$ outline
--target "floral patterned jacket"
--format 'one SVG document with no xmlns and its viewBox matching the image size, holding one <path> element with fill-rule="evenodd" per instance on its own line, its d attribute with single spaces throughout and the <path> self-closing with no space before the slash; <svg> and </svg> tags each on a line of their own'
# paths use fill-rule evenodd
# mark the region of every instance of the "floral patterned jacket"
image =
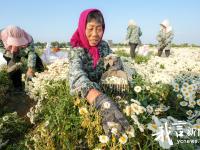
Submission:
<svg viewBox="0 0 200 150">
<path fill-rule="evenodd" d="M 164 30 L 160 30 L 157 36 L 158 44 L 158 49 L 165 50 L 170 50 L 171 49 L 172 41 L 174 37 L 174 35 L 173 31 L 167 32 L 169 33 L 164 32 Z"/>
<path fill-rule="evenodd" d="M 69 54 L 70 59 L 69 78 L 70 88 L 70 92 L 72 95 L 77 94 L 83 96 L 81 97 L 86 97 L 90 89 L 94 88 L 100 90 L 99 82 L 102 75 L 106 70 L 104 67 L 104 58 L 112 52 L 107 43 L 108 42 L 102 41 L 101 42 L 98 47 L 99 48 L 100 58 L 97 64 L 96 68 L 93 68 L 93 62 L 92 58 L 88 52 L 87 53 L 87 49 L 81 48 L 72 48 L 70 51 L 70 56 Z"/>
<path fill-rule="evenodd" d="M 130 25 L 129 27 L 128 25 L 127 31 L 126 40 L 128 40 L 128 42 L 136 44 L 140 44 L 139 45 L 141 44 L 140 37 L 142 34 L 141 29 L 140 31 L 140 27 L 134 25 Z"/>
<path fill-rule="evenodd" d="M 3 52 L 5 57 L 7 57 L 13 59 L 18 58 L 18 60 L 15 60 L 16 62 L 19 61 L 20 58 L 23 57 L 28 59 L 27 63 L 27 67 L 30 68 L 35 69 L 36 65 L 36 55 L 34 45 L 34 41 L 31 42 L 28 46 L 28 47 L 20 49 L 19 53 L 14 55 L 12 55 L 9 51 L 4 48 L 4 45 L 1 39 L 0 40 L 0 48 Z M 1 29 L 0 31 L 1 33 Z"/>
</svg>

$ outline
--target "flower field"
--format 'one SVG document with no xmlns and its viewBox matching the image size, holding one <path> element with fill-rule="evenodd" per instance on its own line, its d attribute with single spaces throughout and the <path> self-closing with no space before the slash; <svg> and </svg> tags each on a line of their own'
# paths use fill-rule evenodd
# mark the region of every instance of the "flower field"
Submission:
<svg viewBox="0 0 200 150">
<path fill-rule="evenodd" d="M 26 92 L 35 103 L 26 116 L 31 122 L 26 122 L 23 117 L 19 117 L 16 112 L 7 112 L 6 108 L 0 110 L 0 148 L 11 149 L 45 150 L 70 149 L 93 149 L 98 150 L 102 149 L 115 150 L 121 150 L 125 149 L 130 150 L 155 150 L 159 149 L 190 150 L 200 149 L 200 55 L 200 48 L 173 48 L 172 53 L 169 58 L 155 56 L 156 49 L 151 48 L 151 54 L 148 58 L 144 58 L 137 56 L 136 60 L 132 60 L 124 55 L 120 55 L 124 63 L 125 69 L 128 72 L 130 80 L 130 88 L 128 94 L 117 94 L 107 93 L 119 106 L 120 109 L 126 117 L 132 127 L 123 133 L 118 133 L 117 128 L 118 124 L 114 122 L 107 122 L 112 134 L 108 136 L 104 134 L 101 124 L 101 118 L 98 112 L 83 99 L 70 95 L 68 81 L 68 71 L 69 59 L 60 60 L 48 66 L 46 71 L 41 73 L 37 73 L 33 80 L 28 82 L 25 87 Z M 11 85 L 4 68 L 0 69 L 0 106 L 4 108 L 5 92 Z M 115 83 L 115 79 L 105 81 L 110 82 Z M 109 104 L 104 104 L 105 108 L 109 108 Z M 180 124 L 183 126 L 180 131 Z M 176 124 L 179 123 L 179 128 Z"/>
</svg>

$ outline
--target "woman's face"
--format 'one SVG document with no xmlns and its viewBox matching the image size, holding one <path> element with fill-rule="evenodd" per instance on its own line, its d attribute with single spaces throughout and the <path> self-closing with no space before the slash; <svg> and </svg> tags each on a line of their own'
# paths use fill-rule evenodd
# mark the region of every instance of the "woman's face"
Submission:
<svg viewBox="0 0 200 150">
<path fill-rule="evenodd" d="M 86 36 L 88 40 L 90 46 L 95 46 L 99 43 L 102 38 L 103 34 L 103 28 L 102 24 L 97 22 L 97 21 L 93 19 L 92 21 L 91 19 L 91 21 L 87 23 L 86 27 L 86 31 L 84 32 L 86 32 Z"/>
<path fill-rule="evenodd" d="M 20 46 L 14 46 L 10 45 L 8 48 L 8 50 L 12 53 L 17 53 L 21 50 L 20 49 L 28 47 L 26 46 L 28 45 Z"/>
</svg>

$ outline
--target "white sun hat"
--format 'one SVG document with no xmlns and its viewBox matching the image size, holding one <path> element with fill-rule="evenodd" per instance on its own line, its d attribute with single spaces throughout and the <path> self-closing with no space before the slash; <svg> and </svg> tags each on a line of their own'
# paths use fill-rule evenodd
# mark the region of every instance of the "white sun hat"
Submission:
<svg viewBox="0 0 200 150">
<path fill-rule="evenodd" d="M 168 27 L 170 26 L 169 20 L 167 19 L 166 19 L 162 21 L 160 25 L 161 25 L 167 28 Z"/>
<path fill-rule="evenodd" d="M 135 25 L 136 26 L 137 25 L 135 21 L 132 19 L 130 19 L 128 23 L 129 27 L 131 25 Z"/>
</svg>

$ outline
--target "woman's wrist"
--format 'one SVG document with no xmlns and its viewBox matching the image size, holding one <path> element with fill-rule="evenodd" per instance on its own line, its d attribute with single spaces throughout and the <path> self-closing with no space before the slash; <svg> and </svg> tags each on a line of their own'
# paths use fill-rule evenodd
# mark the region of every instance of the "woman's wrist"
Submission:
<svg viewBox="0 0 200 150">
<path fill-rule="evenodd" d="M 88 103 L 93 104 L 98 96 L 103 93 L 101 93 L 101 92 L 95 89 L 90 89 L 86 97 L 86 98 L 88 102 Z"/>
<path fill-rule="evenodd" d="M 25 73 L 29 76 L 33 76 L 34 74 L 34 70 L 32 68 L 28 68 L 27 73 Z"/>
</svg>

